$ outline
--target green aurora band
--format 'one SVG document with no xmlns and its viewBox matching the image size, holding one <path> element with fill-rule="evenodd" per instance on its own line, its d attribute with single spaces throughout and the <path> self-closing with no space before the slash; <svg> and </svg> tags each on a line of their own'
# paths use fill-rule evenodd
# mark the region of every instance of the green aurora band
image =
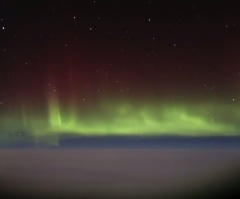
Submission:
<svg viewBox="0 0 240 199">
<path fill-rule="evenodd" d="M 57 141 L 62 136 L 67 135 L 94 136 L 131 135 L 142 136 L 161 135 L 168 136 L 172 135 L 177 136 L 215 136 L 224 135 L 229 136 L 240 135 L 240 110 L 237 104 L 230 104 L 226 105 L 214 103 L 196 104 L 192 103 L 182 104 L 158 102 L 144 103 L 132 103 L 128 101 L 108 102 L 100 103 L 92 105 L 80 106 L 73 103 L 72 106 L 61 106 L 57 98 L 53 97 L 49 99 L 47 111 L 22 108 L 19 112 L 19 114 L 15 113 L 7 112 L 3 115 L 0 115 L 0 129 L 1 135 L 0 140 L 11 140 L 21 133 L 37 140 L 52 138 Z"/>
</svg>

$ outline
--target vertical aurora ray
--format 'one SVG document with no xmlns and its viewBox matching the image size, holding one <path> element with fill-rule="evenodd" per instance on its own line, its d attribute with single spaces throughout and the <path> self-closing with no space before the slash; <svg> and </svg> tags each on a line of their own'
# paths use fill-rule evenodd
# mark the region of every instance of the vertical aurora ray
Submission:
<svg viewBox="0 0 240 199">
<path fill-rule="evenodd" d="M 49 101 L 48 105 L 49 121 L 49 125 L 54 128 L 56 128 L 56 129 L 61 127 L 62 123 L 61 117 L 61 113 L 58 97 L 54 95 L 51 95 Z"/>
</svg>

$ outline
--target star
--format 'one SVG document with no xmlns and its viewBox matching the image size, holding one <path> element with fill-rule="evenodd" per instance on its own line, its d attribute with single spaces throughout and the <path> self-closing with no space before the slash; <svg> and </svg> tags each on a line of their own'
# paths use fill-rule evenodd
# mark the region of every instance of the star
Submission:
<svg viewBox="0 0 240 199">
<path fill-rule="evenodd" d="M 212 90 L 216 87 L 214 85 L 210 88 Z"/>
<path fill-rule="evenodd" d="M 5 30 L 5 27 L 3 25 L 2 30 Z"/>
</svg>

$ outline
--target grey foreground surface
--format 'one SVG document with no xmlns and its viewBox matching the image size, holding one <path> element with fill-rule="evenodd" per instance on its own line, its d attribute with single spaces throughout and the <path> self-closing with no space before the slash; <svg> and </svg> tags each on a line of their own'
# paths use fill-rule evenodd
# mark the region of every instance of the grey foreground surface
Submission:
<svg viewBox="0 0 240 199">
<path fill-rule="evenodd" d="M 121 195 L 134 193 L 175 192 L 194 189 L 200 187 L 223 180 L 226 175 L 239 170 L 240 166 L 240 149 L 118 149 L 113 149 L 14 149 L 4 149 L 0 150 L 0 182 L 11 191 L 24 193 L 39 194 L 57 193 L 58 194 L 79 194 L 83 193 L 106 194 L 112 194 Z"/>
</svg>

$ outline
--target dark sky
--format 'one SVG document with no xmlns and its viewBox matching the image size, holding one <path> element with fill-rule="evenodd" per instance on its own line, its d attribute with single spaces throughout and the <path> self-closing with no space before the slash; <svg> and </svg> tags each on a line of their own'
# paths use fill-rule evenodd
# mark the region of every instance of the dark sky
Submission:
<svg viewBox="0 0 240 199">
<path fill-rule="evenodd" d="M 54 82 L 57 89 L 64 93 L 69 90 L 69 84 L 87 97 L 93 98 L 99 95 L 136 97 L 140 98 L 144 96 L 173 98 L 205 97 L 230 99 L 236 98 L 239 88 L 240 69 L 239 65 L 240 21 L 239 6 L 230 1 L 219 2 L 183 1 L 97 1 L 1 1 L 1 49 L 0 98 L 5 104 L 9 101 L 25 100 L 30 98 L 44 96 L 50 81 Z"/>
<path fill-rule="evenodd" d="M 167 101 L 177 104 L 181 102 L 200 102 L 238 104 L 240 84 L 240 61 L 239 57 L 240 47 L 240 4 L 229 1 L 156 1 L 152 0 L 140 1 L 91 1 L 19 1 L 5 0 L 0 3 L 0 107 L 0 116 L 4 117 L 3 113 L 23 109 L 27 110 L 47 107 L 51 102 L 52 109 L 71 104 L 87 104 L 91 106 L 101 100 L 112 103 L 116 100 L 123 99 L 134 103 L 143 102 Z"/>
</svg>

